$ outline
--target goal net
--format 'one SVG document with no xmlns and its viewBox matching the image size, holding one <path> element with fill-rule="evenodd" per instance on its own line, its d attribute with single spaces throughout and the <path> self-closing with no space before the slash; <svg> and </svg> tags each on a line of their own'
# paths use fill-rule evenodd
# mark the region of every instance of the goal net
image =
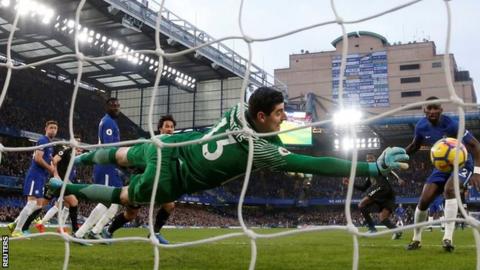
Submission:
<svg viewBox="0 0 480 270">
<path fill-rule="evenodd" d="M 147 56 L 154 61 L 156 72 L 155 81 L 151 96 L 157 96 L 161 79 L 165 70 L 164 59 L 174 59 L 203 48 L 231 40 L 242 41 L 248 48 L 247 61 L 244 74 L 239 101 L 242 111 L 251 76 L 252 54 L 252 43 L 264 43 L 285 37 L 304 33 L 330 25 L 337 25 L 343 42 L 340 64 L 339 82 L 343 82 L 347 65 L 349 42 L 347 31 L 348 26 L 375 19 L 414 5 L 422 1 L 410 1 L 387 10 L 358 19 L 342 18 L 342 10 L 337 9 L 333 0 L 330 3 L 334 20 L 322 21 L 273 36 L 253 37 L 244 28 L 244 5 L 246 1 L 239 1 L 238 14 L 238 26 L 242 35 L 236 36 L 228 36 L 203 43 L 191 48 L 175 53 L 166 52 L 160 45 L 160 26 L 163 19 L 162 12 L 165 1 L 160 2 L 156 16 L 155 38 L 156 48 L 152 50 L 133 49 L 105 56 L 88 56 L 80 50 L 79 41 L 88 37 L 88 33 L 81 32 L 78 27 L 74 27 L 74 38 L 75 48 L 74 53 L 55 56 L 41 61 L 29 63 L 18 63 L 12 57 L 12 46 L 15 40 L 15 33 L 23 12 L 33 7 L 24 7 L 33 1 L 21 0 L 15 1 L 11 0 L 16 6 L 16 14 L 11 26 L 4 61 L 0 66 L 6 71 L 5 80 L 0 97 L 0 107 L 4 104 L 11 80 L 13 72 L 34 67 L 40 68 L 45 64 L 64 59 L 76 59 L 78 72 L 75 79 L 73 94 L 69 109 L 69 141 L 54 142 L 38 147 L 6 147 L 0 144 L 0 153 L 8 152 L 31 151 L 50 145 L 67 144 L 74 148 L 97 149 L 106 145 L 80 145 L 74 138 L 74 114 L 76 106 L 82 106 L 76 100 L 86 64 L 94 61 L 127 58 L 136 61 L 139 54 Z M 196 241 L 162 245 L 154 237 L 153 218 L 155 199 L 161 173 L 161 151 L 157 151 L 158 155 L 157 168 L 149 210 L 149 227 L 151 238 L 137 237 L 120 238 L 101 240 L 78 240 L 65 233 L 31 234 L 30 238 L 56 235 L 65 241 L 65 253 L 63 269 L 69 269 L 70 243 L 74 241 L 81 242 L 96 242 L 146 241 L 155 247 L 153 269 L 160 269 L 159 249 L 164 248 L 174 249 L 203 244 L 246 235 L 250 240 L 251 255 L 249 269 L 255 269 L 257 258 L 257 239 L 282 237 L 316 231 L 339 230 L 351 235 L 353 242 L 352 269 L 359 269 L 359 237 L 373 237 L 412 229 L 417 227 L 440 223 L 442 221 L 425 222 L 370 234 L 359 231 L 353 224 L 351 210 L 351 206 L 358 155 L 358 149 L 353 146 L 350 179 L 345 204 L 346 225 L 324 226 L 309 227 L 275 233 L 258 233 L 247 226 L 243 218 L 242 209 L 253 166 L 253 136 L 264 137 L 271 134 L 257 133 L 247 128 L 246 119 L 242 116 L 243 128 L 235 132 L 249 139 L 249 155 L 238 205 L 238 216 L 242 231 Z M 449 98 L 430 101 L 423 101 L 396 108 L 381 114 L 362 119 L 358 124 L 367 124 L 387 116 L 392 116 L 399 112 L 429 104 L 440 103 L 444 104 L 449 103 L 457 106 L 459 118 L 458 140 L 461 140 L 465 130 L 465 108 L 479 106 L 472 103 L 465 103 L 456 93 L 452 80 L 452 63 L 449 57 L 452 15 L 450 9 L 450 0 L 443 1 L 445 11 L 444 16 L 447 23 L 445 30 L 446 39 L 443 63 L 444 74 L 448 87 Z M 141 139 L 111 144 L 107 146 L 122 146 L 145 142 L 153 143 L 160 149 L 199 143 L 228 136 L 225 134 L 183 143 L 164 143 L 155 136 L 155 122 L 153 118 L 156 100 L 152 98 L 149 109 L 148 122 L 148 130 L 152 139 Z M 477 250 L 477 269 L 480 269 L 479 252 L 480 237 L 478 232 L 479 222 L 467 214 L 464 209 L 459 208 L 463 217 L 453 220 L 465 222 L 473 228 Z M 344 99 L 345 83 L 338 83 L 338 108 L 342 109 L 347 107 Z M 87 0 L 81 0 L 78 4 L 73 22 L 75 26 L 81 25 L 80 15 Z M 455 193 L 459 205 L 461 205 L 458 174 L 459 169 L 457 165 L 454 169 Z M 295 128 L 317 127 L 332 123 L 332 118 Z M 354 125 L 348 128 L 348 134 L 355 142 L 357 137 Z M 72 159 L 65 175 L 69 175 L 74 163 Z M 60 198 L 62 198 L 66 188 L 63 186 Z M 63 200 L 59 198 L 60 210 Z M 19 237 L 11 240 L 23 239 Z"/>
</svg>

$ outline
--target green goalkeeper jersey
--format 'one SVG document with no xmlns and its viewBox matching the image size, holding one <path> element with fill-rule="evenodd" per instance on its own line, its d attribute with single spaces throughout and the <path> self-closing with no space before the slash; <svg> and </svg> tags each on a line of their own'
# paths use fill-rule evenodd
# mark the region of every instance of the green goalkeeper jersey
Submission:
<svg viewBox="0 0 480 270">
<path fill-rule="evenodd" d="M 170 153 L 177 156 L 179 165 L 178 172 L 182 188 L 185 194 L 216 187 L 229 180 L 245 173 L 248 159 L 248 137 L 243 134 L 234 134 L 200 144 L 194 144 L 178 148 Z M 253 169 L 267 168 L 273 170 L 318 174 L 330 176 L 348 176 L 351 165 L 350 161 L 328 157 L 314 157 L 292 153 L 285 148 L 277 135 L 269 137 L 261 137 L 253 136 Z M 243 128 L 240 116 L 245 113 L 238 104 L 228 111 L 220 121 L 207 133 L 201 133 L 195 132 L 162 137 L 163 142 L 176 142 L 209 137 L 229 131 L 235 131 Z M 363 176 L 376 175 L 378 172 L 374 163 L 358 162 L 357 169 L 357 176 Z M 254 129 L 249 123 L 248 127 Z"/>
</svg>

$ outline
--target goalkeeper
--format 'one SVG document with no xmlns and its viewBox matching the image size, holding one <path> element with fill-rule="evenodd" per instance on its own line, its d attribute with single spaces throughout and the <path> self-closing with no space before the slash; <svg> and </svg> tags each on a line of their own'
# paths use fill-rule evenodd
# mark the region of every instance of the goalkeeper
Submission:
<svg viewBox="0 0 480 270">
<path fill-rule="evenodd" d="M 201 144 L 194 144 L 174 148 L 168 147 L 161 150 L 161 169 L 155 201 L 158 204 L 174 201 L 182 195 L 216 187 L 237 176 L 245 173 L 248 157 L 248 137 L 243 134 L 233 134 Z M 76 164 L 86 165 L 99 164 L 114 164 L 144 169 L 143 173 L 131 175 L 129 186 L 121 188 L 99 185 L 77 184 L 67 184 L 65 194 L 74 194 L 78 198 L 107 204 L 114 203 L 130 206 L 150 203 L 157 166 L 157 146 L 153 143 L 143 143 L 128 147 L 99 149 L 76 157 Z M 161 135 L 157 137 L 164 143 L 174 143 L 209 137 L 229 131 L 241 130 L 243 126 L 240 117 L 243 113 L 249 128 L 261 133 L 280 131 L 280 125 L 286 118 L 283 96 L 280 92 L 268 87 L 261 87 L 253 93 L 243 112 L 238 104 L 225 113 L 224 117 L 207 133 L 193 132 L 169 135 Z M 278 136 L 261 137 L 253 136 L 253 169 L 268 168 L 274 170 L 300 172 L 331 176 L 349 176 L 351 165 L 350 161 L 329 157 L 314 157 L 292 153 L 285 149 Z M 393 169 L 407 169 L 408 156 L 402 148 L 395 147 L 386 149 L 375 163 L 358 162 L 356 169 L 358 176 L 369 176 L 386 175 Z M 52 178 L 49 183 L 51 192 L 58 194 L 62 184 L 60 180 Z"/>
</svg>

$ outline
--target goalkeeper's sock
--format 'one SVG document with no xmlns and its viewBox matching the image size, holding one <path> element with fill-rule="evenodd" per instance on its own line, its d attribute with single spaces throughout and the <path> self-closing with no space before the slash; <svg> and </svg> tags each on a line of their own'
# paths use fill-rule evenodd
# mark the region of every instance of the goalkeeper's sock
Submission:
<svg viewBox="0 0 480 270">
<path fill-rule="evenodd" d="M 112 204 L 105 213 L 92 230 L 92 233 L 96 234 L 100 234 L 107 223 L 109 223 L 112 219 L 117 213 L 120 208 L 120 205 L 116 204 Z"/>
<path fill-rule="evenodd" d="M 75 233 L 78 229 L 78 220 L 77 222 L 78 216 L 78 207 L 76 206 L 70 206 L 70 217 L 72 229 L 72 233 L 73 231 Z"/>
<path fill-rule="evenodd" d="M 107 205 L 114 203 L 116 204 L 120 204 L 120 195 L 122 188 L 112 187 L 103 185 L 93 184 L 67 184 L 66 186 L 65 195 L 69 195 L 73 194 L 79 199 L 89 200 L 89 201 L 101 203 Z"/>
<path fill-rule="evenodd" d="M 41 208 L 36 210 L 28 217 L 28 218 L 23 227 L 22 226 L 22 231 L 24 231 L 28 230 L 31 224 L 38 216 L 42 210 Z"/>
<path fill-rule="evenodd" d="M 385 219 L 380 222 L 385 226 L 390 229 L 394 229 L 398 227 L 397 226 L 391 222 L 392 221 L 388 218 Z"/>
<path fill-rule="evenodd" d="M 111 234 L 112 234 L 117 230 L 121 228 L 127 223 L 131 220 L 126 219 L 123 212 L 119 214 L 113 219 L 113 220 L 111 224 L 108 228 L 108 232 Z"/>
<path fill-rule="evenodd" d="M 415 211 L 414 220 L 414 224 L 417 224 L 425 221 L 427 217 L 427 211 L 425 210 L 420 210 L 417 205 Z M 412 240 L 415 241 L 421 241 L 422 235 L 423 227 L 416 227 L 418 228 L 414 228 L 414 234 Z"/>
<path fill-rule="evenodd" d="M 112 148 L 103 148 L 99 149 L 80 155 L 75 159 L 75 163 L 77 164 L 79 163 L 84 165 L 105 164 L 116 164 L 115 154 L 118 149 L 119 148 L 114 147 Z"/>
<path fill-rule="evenodd" d="M 458 211 L 458 205 L 457 201 L 454 197 L 453 199 L 446 199 L 445 202 L 445 206 L 444 211 L 445 219 L 452 219 L 457 217 Z M 455 221 L 447 221 L 449 222 L 445 222 L 445 230 L 443 240 L 447 239 L 449 240 L 453 240 L 453 232 L 455 228 Z"/>
<path fill-rule="evenodd" d="M 101 218 L 107 210 L 106 206 L 100 203 L 92 210 L 92 211 L 89 216 L 75 234 L 75 237 L 79 238 L 83 238 L 86 233 L 90 231 L 90 230 Z"/>
<path fill-rule="evenodd" d="M 41 224 L 46 224 L 58 211 L 58 207 L 55 205 L 51 207 L 44 216 L 41 221 Z"/>
<path fill-rule="evenodd" d="M 154 232 L 159 232 L 166 223 L 170 216 L 170 213 L 168 212 L 163 208 L 161 208 L 157 213 L 154 225 Z"/>
</svg>

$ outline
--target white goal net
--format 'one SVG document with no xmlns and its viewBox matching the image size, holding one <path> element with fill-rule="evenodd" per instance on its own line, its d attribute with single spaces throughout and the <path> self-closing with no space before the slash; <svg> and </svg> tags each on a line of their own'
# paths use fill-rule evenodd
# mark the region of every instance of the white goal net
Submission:
<svg viewBox="0 0 480 270">
<path fill-rule="evenodd" d="M 180 52 L 168 53 L 160 46 L 160 25 L 163 19 L 159 10 L 156 20 L 155 36 L 156 50 L 132 50 L 117 54 L 95 57 L 85 55 L 80 49 L 79 43 L 83 34 L 75 27 L 75 53 L 57 56 L 38 62 L 19 64 L 12 59 L 12 45 L 15 39 L 15 32 L 21 19 L 20 8 L 17 8 L 15 17 L 8 37 L 5 63 L 0 64 L 2 72 L 6 71 L 6 77 L 0 97 L 0 108 L 4 102 L 9 88 L 12 72 L 33 67 L 39 67 L 44 64 L 62 59 L 73 59 L 77 61 L 78 72 L 76 76 L 75 82 L 81 82 L 84 68 L 86 63 L 101 60 L 111 60 L 126 57 L 134 57 L 139 54 L 147 55 L 159 63 L 151 96 L 156 96 L 159 89 L 165 58 L 173 59 L 220 42 L 235 40 L 245 43 L 248 49 L 248 61 L 245 71 L 239 102 L 243 108 L 243 103 L 249 82 L 252 60 L 252 44 L 267 42 L 287 36 L 291 36 L 314 29 L 320 29 L 328 25 L 336 25 L 343 36 L 342 54 L 340 68 L 340 82 L 344 82 L 344 73 L 347 63 L 348 47 L 347 26 L 378 18 L 414 5 L 422 1 L 411 1 L 378 13 L 357 19 L 350 19 L 342 17 L 342 11 L 337 9 L 334 0 L 330 1 L 331 11 L 335 19 L 328 21 L 322 21 L 283 33 L 274 36 L 254 37 L 244 30 L 244 0 L 239 2 L 238 13 L 238 26 L 242 35 L 223 37 Z M 257 258 L 257 240 L 264 238 L 274 238 L 316 231 L 339 230 L 351 235 L 353 242 L 352 269 L 359 269 L 359 237 L 373 237 L 403 231 L 430 224 L 437 224 L 441 221 L 427 222 L 402 227 L 392 230 L 386 230 L 371 234 L 360 232 L 352 223 L 351 205 L 358 154 L 358 149 L 352 148 L 352 165 L 345 206 L 346 225 L 324 226 L 291 230 L 275 233 L 257 233 L 245 224 L 242 213 L 242 209 L 252 170 L 253 150 L 252 136 L 265 137 L 273 134 L 256 133 L 247 128 L 246 120 L 242 119 L 245 128 L 236 132 L 241 133 L 249 139 L 249 156 L 244 180 L 238 205 L 238 216 L 242 231 L 190 242 L 162 245 L 154 238 L 153 223 L 154 206 L 159 177 L 162 172 L 158 169 L 156 173 L 154 186 L 149 211 L 149 228 L 152 238 L 137 237 L 119 238 L 103 240 L 81 240 L 73 238 L 66 233 L 59 233 L 31 234 L 29 238 L 40 237 L 47 235 L 61 237 L 65 243 L 65 252 L 63 269 L 69 269 L 70 249 L 71 241 L 95 242 L 146 241 L 155 247 L 153 269 L 159 269 L 161 264 L 159 249 L 164 248 L 173 249 L 204 244 L 229 238 L 247 236 L 250 240 L 251 255 L 249 269 L 255 269 Z M 437 2 L 444 5 L 445 14 L 436 14 L 436 16 L 443 16 L 447 22 L 445 30 L 446 41 L 443 62 L 443 68 L 450 98 L 431 101 L 423 101 L 396 108 L 384 113 L 361 120 L 360 124 L 367 124 L 384 117 L 394 115 L 399 112 L 428 104 L 439 103 L 448 103 L 457 105 L 459 118 L 459 126 L 457 139 L 461 140 L 465 130 L 465 107 L 477 107 L 477 104 L 465 103 L 456 93 L 452 80 L 450 57 L 449 59 L 452 15 L 450 9 L 450 0 Z M 152 97 L 149 109 L 148 128 L 151 138 L 110 144 L 107 146 L 122 146 L 143 142 L 150 142 L 155 144 L 159 149 L 167 147 L 177 147 L 189 144 L 194 144 L 224 137 L 229 134 L 224 134 L 185 143 L 166 144 L 155 137 L 155 122 L 153 118 L 155 101 Z M 77 149 L 81 144 L 74 140 L 74 115 L 75 107 L 80 105 L 75 102 L 79 89 L 79 84 L 75 83 L 69 110 L 69 130 L 70 140 L 66 142 L 54 142 L 47 145 L 67 144 Z M 480 269 L 480 248 L 479 222 L 467 214 L 464 209 L 459 208 L 463 218 L 454 220 L 467 222 L 473 229 L 477 251 L 477 269 Z M 0 144 L 0 152 L 32 151 L 44 147 L 6 147 Z M 461 205 L 458 174 L 459 169 L 457 165 L 454 170 L 455 192 L 458 204 Z M 74 21 L 75 25 L 81 25 L 80 16 L 86 0 L 81 0 L 78 4 Z M 338 89 L 338 98 L 339 110 L 345 107 L 343 97 L 344 85 L 340 83 Z M 331 123 L 330 119 L 307 125 L 315 127 Z M 350 137 L 355 141 L 356 137 L 355 127 L 351 127 L 348 131 Z M 81 145 L 85 149 L 95 149 L 107 145 Z M 157 151 L 158 155 L 157 168 L 161 167 L 161 151 Z M 65 175 L 69 175 L 74 163 L 72 159 Z M 21 5 L 29 2 L 19 0 L 16 4 Z M 163 7 L 164 0 L 160 4 L 160 11 Z M 60 196 L 64 195 L 65 185 Z M 62 200 L 59 200 L 61 210 Z M 11 240 L 23 239 L 19 237 Z"/>
</svg>

